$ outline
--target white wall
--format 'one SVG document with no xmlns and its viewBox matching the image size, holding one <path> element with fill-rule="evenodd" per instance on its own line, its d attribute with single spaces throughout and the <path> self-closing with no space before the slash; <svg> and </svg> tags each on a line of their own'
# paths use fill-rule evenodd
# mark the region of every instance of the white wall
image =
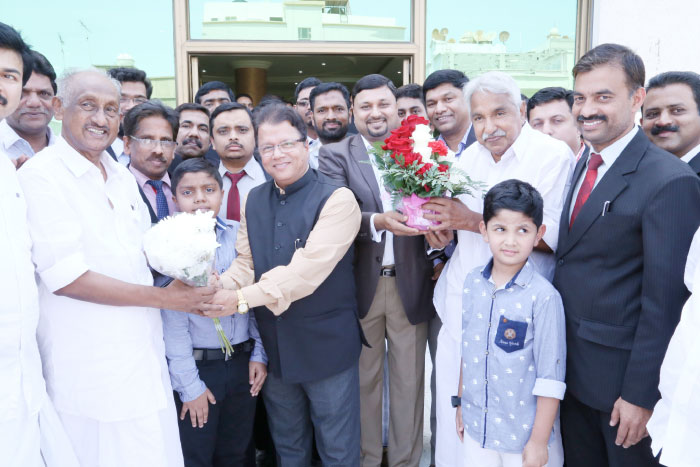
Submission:
<svg viewBox="0 0 700 467">
<path fill-rule="evenodd" d="M 694 71 L 700 73 L 700 0 L 594 0 L 592 32 L 592 46 L 610 42 L 622 44 L 634 50 L 644 60 L 647 80 L 657 74 L 664 71 Z"/>
</svg>

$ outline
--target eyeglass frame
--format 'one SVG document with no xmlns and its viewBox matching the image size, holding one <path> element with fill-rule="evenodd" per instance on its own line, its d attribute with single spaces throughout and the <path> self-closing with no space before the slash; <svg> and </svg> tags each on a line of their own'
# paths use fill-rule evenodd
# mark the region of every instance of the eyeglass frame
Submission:
<svg viewBox="0 0 700 467">
<path fill-rule="evenodd" d="M 275 149 L 279 149 L 281 153 L 286 154 L 290 154 L 296 145 L 296 143 L 302 142 L 306 141 L 307 137 L 300 137 L 299 139 L 293 140 L 287 140 L 275 145 L 270 145 L 259 148 L 258 149 L 259 154 L 263 157 L 269 157 L 275 154 Z M 287 151 L 281 146 L 286 144 L 289 144 Z"/>
<path fill-rule="evenodd" d="M 130 102 L 134 104 L 135 105 L 139 105 L 145 103 L 149 101 L 149 99 L 141 97 L 123 97 L 123 96 L 119 98 L 119 100 L 120 105 L 125 104 Z"/>
<path fill-rule="evenodd" d="M 138 143 L 143 145 L 144 148 L 149 149 L 154 149 L 160 144 L 161 148 L 165 151 L 169 151 L 174 150 L 178 143 L 172 140 L 156 140 L 145 138 L 141 138 L 129 135 L 127 135 L 130 139 L 134 140 Z"/>
</svg>

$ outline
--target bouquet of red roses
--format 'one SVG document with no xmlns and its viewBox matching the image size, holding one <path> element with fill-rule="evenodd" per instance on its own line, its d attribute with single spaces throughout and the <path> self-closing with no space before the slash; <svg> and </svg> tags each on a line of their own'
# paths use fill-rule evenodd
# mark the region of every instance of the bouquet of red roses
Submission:
<svg viewBox="0 0 700 467">
<path fill-rule="evenodd" d="M 392 131 L 390 136 L 383 143 L 379 142 L 374 144 L 374 153 L 376 164 L 382 176 L 384 187 L 391 193 L 393 207 L 409 217 L 405 225 L 421 230 L 426 230 L 437 222 L 424 219 L 421 206 L 429 201 L 431 197 L 453 196 L 463 194 L 470 194 L 472 189 L 480 187 L 482 183 L 472 181 L 466 173 L 452 166 L 456 161 L 454 153 L 441 141 L 434 141 L 428 120 L 418 116 L 412 115 L 403 120 L 399 128 Z"/>
</svg>

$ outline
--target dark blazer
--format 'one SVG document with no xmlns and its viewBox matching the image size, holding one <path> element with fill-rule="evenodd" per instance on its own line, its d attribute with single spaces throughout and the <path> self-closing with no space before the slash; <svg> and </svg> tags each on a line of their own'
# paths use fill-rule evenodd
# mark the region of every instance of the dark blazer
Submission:
<svg viewBox="0 0 700 467">
<path fill-rule="evenodd" d="M 695 173 L 700 176 L 700 153 L 699 153 L 692 158 L 688 163 L 688 164 Z"/>
<path fill-rule="evenodd" d="M 383 212 L 379 189 L 362 137 L 358 134 L 346 138 L 340 142 L 322 146 L 319 153 L 319 170 L 353 191 L 362 212 L 362 222 L 355 244 L 355 275 L 357 290 L 359 317 L 363 318 L 367 315 L 375 294 L 383 259 L 385 240 L 380 243 L 372 241 L 370 226 L 370 219 L 373 214 Z M 433 269 L 431 261 L 427 258 L 424 237 L 420 236 L 394 236 L 394 251 L 397 282 L 400 296 L 409 322 L 417 324 L 431 319 L 436 314 L 432 302 L 433 283 L 431 279 Z"/>
<path fill-rule="evenodd" d="M 159 220 L 155 211 L 151 205 L 143 190 L 141 186 L 138 186 L 138 189 L 141 196 L 148 209 L 152 224 L 158 223 Z"/>
<path fill-rule="evenodd" d="M 471 125 L 467 137 L 465 149 L 468 147 L 477 140 L 475 135 L 475 131 L 473 125 Z"/>
<path fill-rule="evenodd" d="M 652 409 L 660 396 L 658 390 L 660 366 L 688 294 L 683 281 L 684 268 L 691 240 L 700 222 L 700 180 L 687 165 L 674 156 L 652 144 L 641 129 L 636 134 L 594 189 L 569 230 L 570 207 L 577 181 L 585 174 L 587 157 L 582 157 L 577 164 L 561 217 L 554 284 L 562 296 L 567 322 L 567 390 L 578 400 L 595 409 L 610 412 L 618 397 L 638 406 Z"/>
</svg>

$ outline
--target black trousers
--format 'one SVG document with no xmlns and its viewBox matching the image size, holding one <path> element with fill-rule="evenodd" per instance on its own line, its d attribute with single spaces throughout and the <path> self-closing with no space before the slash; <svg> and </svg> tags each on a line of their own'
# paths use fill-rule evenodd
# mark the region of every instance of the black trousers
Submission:
<svg viewBox="0 0 700 467">
<path fill-rule="evenodd" d="M 251 352 L 238 352 L 229 360 L 197 361 L 199 376 L 213 394 L 217 403 L 209 406 L 208 422 L 202 428 L 192 427 L 189 411 L 182 421 L 179 417 L 183 404 L 176 392 L 175 399 L 177 408 L 180 438 L 186 467 L 227 467 L 232 466 L 255 467 L 255 451 L 253 441 L 253 428 L 257 398 L 251 396 L 250 392 L 248 364 Z"/>
<path fill-rule="evenodd" d="M 652 454 L 650 437 L 643 438 L 639 443 L 626 449 L 615 444 L 618 426 L 613 427 L 609 425 L 611 413 L 597 410 L 586 405 L 576 399 L 567 392 L 561 406 L 561 429 L 566 463 L 566 467 L 643 467 L 660 465 Z"/>
</svg>

